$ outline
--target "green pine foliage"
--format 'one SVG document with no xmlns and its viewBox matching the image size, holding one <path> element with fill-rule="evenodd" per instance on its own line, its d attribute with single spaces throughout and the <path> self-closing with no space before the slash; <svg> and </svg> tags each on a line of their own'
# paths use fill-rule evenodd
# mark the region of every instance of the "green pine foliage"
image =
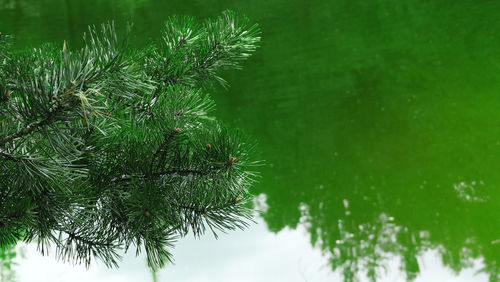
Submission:
<svg viewBox="0 0 500 282">
<path fill-rule="evenodd" d="M 65 42 L 62 48 L 46 45 L 26 51 L 13 50 L 8 37 L 0 34 L 0 248 L 21 242 L 38 242 L 39 249 L 44 255 L 52 245 L 59 260 L 88 264 L 98 258 L 108 266 L 117 266 L 120 250 L 135 249 L 137 254 L 145 250 L 149 266 L 156 269 L 172 259 L 169 250 L 176 239 L 192 232 L 197 237 L 208 231 L 215 233 L 246 227 L 252 216 L 247 204 L 251 197 L 247 189 L 256 180 L 251 168 L 259 163 L 254 159 L 253 144 L 239 132 L 225 128 L 211 114 L 215 103 L 207 93 L 214 83 L 227 84 L 218 74 L 223 70 L 240 68 L 240 63 L 254 52 L 260 39 L 258 25 L 250 25 L 246 19 L 226 10 L 219 18 L 199 23 L 190 17 L 174 17 L 166 22 L 160 41 L 141 50 L 130 49 L 126 39 L 118 39 L 113 24 L 105 24 L 100 29 L 92 27 L 85 36 L 85 48 L 70 51 Z"/>
</svg>

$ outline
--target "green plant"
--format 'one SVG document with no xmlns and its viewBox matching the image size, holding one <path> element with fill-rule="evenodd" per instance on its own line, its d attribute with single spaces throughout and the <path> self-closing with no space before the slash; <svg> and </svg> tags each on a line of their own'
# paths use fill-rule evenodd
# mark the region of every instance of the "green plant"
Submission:
<svg viewBox="0 0 500 282">
<path fill-rule="evenodd" d="M 226 84 L 219 74 L 221 70 L 239 68 L 241 62 L 254 52 L 260 39 L 258 25 L 249 25 L 246 19 L 226 10 L 219 18 L 198 23 L 192 17 L 174 17 L 167 21 L 160 42 L 139 50 L 130 49 L 126 40 L 118 40 L 113 24 L 104 24 L 100 31 L 92 27 L 84 37 L 86 46 L 73 52 L 64 44 L 62 50 L 49 44 L 31 50 L 17 51 L 9 44 L 10 38 L 0 34 L 0 248 L 20 241 L 29 242 L 36 240 L 43 255 L 51 244 L 55 246 L 57 256 L 64 261 L 89 264 L 93 258 L 99 258 L 108 266 L 116 266 L 120 248 L 136 247 L 137 254 L 145 248 L 149 266 L 156 269 L 172 259 L 168 249 L 177 237 L 186 235 L 190 229 L 197 237 L 209 230 L 214 232 L 246 227 L 252 211 L 245 205 L 251 197 L 247 190 L 256 177 L 250 168 L 259 163 L 253 159 L 253 145 L 238 132 L 223 127 L 209 114 L 215 103 L 205 92 L 214 83 Z"/>
</svg>

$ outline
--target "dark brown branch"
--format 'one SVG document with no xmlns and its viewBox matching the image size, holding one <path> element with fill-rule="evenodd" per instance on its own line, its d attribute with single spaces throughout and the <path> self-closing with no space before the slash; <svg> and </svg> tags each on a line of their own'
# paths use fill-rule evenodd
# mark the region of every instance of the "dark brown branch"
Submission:
<svg viewBox="0 0 500 282">
<path fill-rule="evenodd" d="M 28 158 L 22 157 L 14 156 L 8 153 L 4 152 L 0 150 L 0 157 L 2 157 L 8 160 L 15 162 L 30 162 L 37 165 L 41 165 L 42 164 L 41 162 L 32 160 Z"/>
<path fill-rule="evenodd" d="M 1 151 L 0 152 L 0 156 L 1 156 L 6 159 L 16 162 L 20 162 L 21 160 L 21 159 L 14 156 L 8 153 Z"/>
<path fill-rule="evenodd" d="M 63 231 L 68 234 L 69 239 L 74 240 L 76 240 L 86 244 L 90 246 L 98 246 L 111 247 L 115 244 L 111 243 L 106 243 L 95 241 L 90 240 L 76 234 L 68 231 Z"/>
<path fill-rule="evenodd" d="M 150 177 L 157 178 L 166 175 L 178 174 L 181 175 L 188 175 L 192 174 L 199 175 L 206 175 L 212 172 L 223 168 L 227 164 L 221 164 L 223 165 L 213 166 L 208 169 L 203 170 L 201 169 L 190 168 L 180 169 L 174 169 L 158 172 L 153 173 L 150 175 L 124 175 L 120 177 L 116 177 L 110 180 L 110 184 L 113 184 L 121 182 L 127 182 L 135 178 L 142 179 L 146 179 Z"/>
<path fill-rule="evenodd" d="M 40 121 L 31 124 L 24 127 L 20 130 L 17 132 L 6 137 L 1 140 L 0 141 L 0 146 L 1 146 L 18 138 L 27 135 L 31 133 L 39 128 L 49 124 L 54 121 L 58 113 L 64 109 L 65 108 L 63 104 L 59 104 L 58 106 L 48 113 L 47 117 L 46 117 Z"/>
<path fill-rule="evenodd" d="M 229 202 L 224 205 L 220 206 L 210 207 L 204 207 L 201 209 L 197 209 L 196 207 L 183 204 L 178 205 L 174 204 L 175 205 L 179 208 L 184 209 L 200 214 L 206 214 L 210 212 L 219 212 L 226 209 L 236 205 L 243 199 L 239 198 L 233 202 Z"/>
<path fill-rule="evenodd" d="M 17 221 L 20 220 L 28 214 L 28 212 L 25 212 L 25 213 L 13 215 L 0 215 L 0 222 L 5 223 L 6 221 L 13 220 Z"/>
<path fill-rule="evenodd" d="M 212 168 L 208 170 L 203 170 L 191 168 L 186 168 L 188 169 L 174 169 L 158 172 L 152 174 L 152 176 L 160 177 L 161 176 L 166 175 L 177 174 L 182 175 L 186 175 L 193 174 L 202 175 L 206 172 L 208 172 L 212 171 Z"/>
<path fill-rule="evenodd" d="M 174 129 L 166 136 L 163 142 L 157 149 L 153 155 L 151 160 L 150 167 L 150 171 L 149 169 L 150 174 L 153 174 L 154 165 L 155 161 L 158 156 L 168 145 L 168 144 L 172 139 L 175 134 L 179 132 L 179 130 Z"/>
</svg>

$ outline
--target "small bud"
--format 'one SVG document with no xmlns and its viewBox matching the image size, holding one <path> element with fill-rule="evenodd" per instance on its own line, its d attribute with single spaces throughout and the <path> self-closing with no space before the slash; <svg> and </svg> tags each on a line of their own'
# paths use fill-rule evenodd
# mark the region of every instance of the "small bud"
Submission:
<svg viewBox="0 0 500 282">
<path fill-rule="evenodd" d="M 146 215 L 144 216 L 150 216 L 150 213 L 147 209 L 144 214 Z"/>
<path fill-rule="evenodd" d="M 229 165 L 231 165 L 238 160 L 237 158 L 233 157 L 232 156 L 229 160 Z"/>
<path fill-rule="evenodd" d="M 179 128 L 175 128 L 173 129 L 174 133 L 176 133 L 180 132 L 180 129 Z"/>
<path fill-rule="evenodd" d="M 26 210 L 26 214 L 30 214 L 30 210 Z"/>
<path fill-rule="evenodd" d="M 9 89 L 6 94 L 6 98 L 9 99 L 10 97 L 10 95 L 11 93 Z"/>
<path fill-rule="evenodd" d="M 182 109 L 178 111 L 177 115 L 181 115 L 184 114 L 184 109 L 183 111 Z"/>
<path fill-rule="evenodd" d="M 242 200 L 241 196 L 240 198 L 238 198 L 234 201 L 237 203 L 241 201 Z"/>
<path fill-rule="evenodd" d="M 209 151 L 211 150 L 211 144 L 207 144 L 206 148 L 208 152 Z"/>
</svg>

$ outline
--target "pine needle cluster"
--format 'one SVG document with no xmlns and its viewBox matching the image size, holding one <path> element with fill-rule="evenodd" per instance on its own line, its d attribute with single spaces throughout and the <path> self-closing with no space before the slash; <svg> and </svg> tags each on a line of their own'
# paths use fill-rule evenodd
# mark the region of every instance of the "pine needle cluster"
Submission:
<svg viewBox="0 0 500 282">
<path fill-rule="evenodd" d="M 35 49 L 21 51 L 13 49 L 8 36 L 0 34 L 0 248 L 12 245 L 20 241 L 37 243 L 43 255 L 53 245 L 60 260 L 89 265 L 93 259 L 99 259 L 110 267 L 118 265 L 120 250 L 135 249 L 137 254 L 145 250 L 149 266 L 155 269 L 172 260 L 170 250 L 175 240 L 191 232 L 197 237 L 208 231 L 215 233 L 246 227 L 251 218 L 249 186 L 255 181 L 253 144 L 239 132 L 223 127 L 211 114 L 215 103 L 207 93 L 215 83 L 227 84 L 218 74 L 223 70 L 240 68 L 240 63 L 254 52 L 260 39 L 258 26 L 228 10 L 218 18 L 199 22 L 191 17 L 173 17 L 166 22 L 160 41 L 139 50 L 128 47 L 128 33 L 120 40 L 112 23 L 90 28 L 84 36 L 85 47 L 73 51 L 64 43 L 62 48 L 47 44 Z"/>
</svg>

